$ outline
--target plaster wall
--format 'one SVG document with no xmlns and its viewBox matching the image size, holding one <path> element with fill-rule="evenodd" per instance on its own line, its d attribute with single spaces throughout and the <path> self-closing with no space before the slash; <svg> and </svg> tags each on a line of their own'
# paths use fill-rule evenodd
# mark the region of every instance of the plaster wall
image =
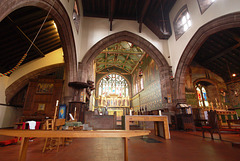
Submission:
<svg viewBox="0 0 240 161">
<path fill-rule="evenodd" d="M 173 33 L 171 37 L 170 37 L 168 41 L 170 57 L 170 64 L 172 67 L 173 71 L 173 75 L 175 75 L 176 69 L 182 54 L 184 50 L 193 36 L 198 30 L 199 28 L 210 21 L 222 16 L 230 13 L 239 12 L 240 10 L 240 1 L 238 0 L 233 0 L 229 1 L 225 0 L 217 0 L 201 15 L 197 0 L 177 0 L 171 11 L 169 16 Z M 186 3 L 188 8 L 188 9 L 192 22 L 192 26 L 176 41 L 174 32 L 173 27 L 173 22 L 175 17 L 178 12 Z"/>
<path fill-rule="evenodd" d="M 18 122 L 18 120 L 20 117 L 22 113 L 22 110 L 20 109 L 15 108 L 15 107 L 0 105 L 0 128 L 13 127 L 14 125 L 14 123 Z"/>
<path fill-rule="evenodd" d="M 168 44 L 167 40 L 161 40 L 154 34 L 144 25 L 142 27 L 142 33 L 138 33 L 139 25 L 136 21 L 124 20 L 114 20 L 113 23 L 113 31 L 110 31 L 110 23 L 108 19 L 104 18 L 97 18 L 83 17 L 82 24 L 83 22 L 82 27 L 81 46 L 80 55 L 78 55 L 78 61 L 81 62 L 84 56 L 89 49 L 95 44 L 104 38 L 112 34 L 123 31 L 128 31 L 138 35 L 145 39 L 151 43 L 163 54 L 167 61 L 168 59 L 169 53 L 168 48 Z M 75 44 L 78 45 L 80 44 Z"/>
<path fill-rule="evenodd" d="M 5 103 L 6 98 L 5 93 L 6 85 L 9 78 L 4 76 L 5 77 L 0 77 L 0 104 L 5 104 L 6 102 Z"/>
<path fill-rule="evenodd" d="M 25 75 L 35 70 L 48 66 L 61 63 L 64 63 L 63 53 L 61 48 L 60 48 L 46 55 L 45 56 L 45 57 L 34 60 L 26 64 L 21 65 L 18 69 L 11 74 L 6 84 L 6 88 L 12 84 L 12 83 L 20 78 Z M 0 79 L 1 81 L 1 77 Z"/>
</svg>

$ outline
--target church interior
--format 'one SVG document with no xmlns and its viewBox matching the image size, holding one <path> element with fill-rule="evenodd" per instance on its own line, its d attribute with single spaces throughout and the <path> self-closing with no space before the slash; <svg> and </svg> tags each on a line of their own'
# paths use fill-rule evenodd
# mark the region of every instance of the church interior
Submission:
<svg viewBox="0 0 240 161">
<path fill-rule="evenodd" d="M 233 161 L 239 159 L 240 137 L 240 13 L 239 0 L 233 0 L 230 5 L 226 0 L 149 0 L 144 1 L 134 0 L 23 0 L 0 0 L 0 137 L 0 160 L 4 161 L 15 160 L 82 160 L 86 161 L 111 160 L 151 161 L 168 160 L 226 160 Z"/>
</svg>

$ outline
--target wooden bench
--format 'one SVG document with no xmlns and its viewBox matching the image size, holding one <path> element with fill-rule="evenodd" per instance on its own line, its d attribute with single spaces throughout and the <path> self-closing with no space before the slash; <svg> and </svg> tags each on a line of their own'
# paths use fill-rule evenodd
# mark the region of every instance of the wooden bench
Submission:
<svg viewBox="0 0 240 161">
<path fill-rule="evenodd" d="M 21 137 L 23 138 L 21 143 L 21 147 L 19 153 L 19 157 L 18 161 L 24 161 L 26 160 L 26 156 L 29 139 L 31 137 L 35 137 L 46 138 L 46 136 L 51 137 L 56 137 L 63 138 L 67 137 L 72 138 L 82 138 L 103 137 L 120 137 L 124 138 L 124 157 L 125 161 L 128 161 L 128 137 L 133 137 L 138 136 L 149 135 L 150 131 L 146 130 L 105 130 L 85 131 L 62 131 L 48 130 L 50 131 L 44 130 L 22 130 L 4 129 L 0 129 L 0 135 L 12 136 Z"/>
</svg>

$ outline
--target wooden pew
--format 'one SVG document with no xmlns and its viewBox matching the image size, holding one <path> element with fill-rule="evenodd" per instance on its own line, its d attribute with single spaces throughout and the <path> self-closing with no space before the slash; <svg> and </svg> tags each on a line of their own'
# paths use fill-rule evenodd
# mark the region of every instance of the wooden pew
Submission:
<svg viewBox="0 0 240 161">
<path fill-rule="evenodd" d="M 150 131 L 146 130 L 104 130 L 84 131 L 62 131 L 48 130 L 50 131 L 42 130 L 25 130 L 5 129 L 0 129 L 0 135 L 13 136 L 22 137 L 21 148 L 20 147 L 19 157 L 18 161 L 25 161 L 26 159 L 26 154 L 28 146 L 29 138 L 32 137 L 38 137 L 45 138 L 46 136 L 51 137 L 56 137 L 63 138 L 67 137 L 72 138 L 82 138 L 103 137 L 123 137 L 124 139 L 124 155 L 125 161 L 128 161 L 128 137 L 133 137 L 138 136 L 149 135 Z"/>
</svg>

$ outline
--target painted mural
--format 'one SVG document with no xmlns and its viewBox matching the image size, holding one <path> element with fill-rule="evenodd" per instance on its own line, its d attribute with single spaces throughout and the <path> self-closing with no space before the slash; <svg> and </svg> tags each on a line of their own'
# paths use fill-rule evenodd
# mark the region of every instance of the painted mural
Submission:
<svg viewBox="0 0 240 161">
<path fill-rule="evenodd" d="M 228 88 L 229 98 L 232 104 L 233 108 L 240 108 L 240 82 L 238 82 L 234 83 L 228 84 Z"/>
<path fill-rule="evenodd" d="M 133 91 L 136 93 L 132 93 L 137 97 L 133 97 L 132 103 L 132 107 L 133 105 L 135 111 L 139 111 L 141 109 L 145 111 L 149 111 L 156 110 L 162 108 L 162 103 L 161 88 L 160 84 L 159 71 L 157 66 L 153 59 L 147 55 L 145 55 L 142 61 L 141 68 L 143 70 L 143 74 L 142 78 L 143 82 L 143 89 L 140 88 L 141 90 L 134 89 L 134 85 L 135 86 L 140 82 L 135 80 L 138 79 L 140 80 L 138 70 L 134 71 L 132 79 L 133 83 Z M 141 87 L 141 82 L 140 83 L 139 87 L 140 85 Z"/>
</svg>

